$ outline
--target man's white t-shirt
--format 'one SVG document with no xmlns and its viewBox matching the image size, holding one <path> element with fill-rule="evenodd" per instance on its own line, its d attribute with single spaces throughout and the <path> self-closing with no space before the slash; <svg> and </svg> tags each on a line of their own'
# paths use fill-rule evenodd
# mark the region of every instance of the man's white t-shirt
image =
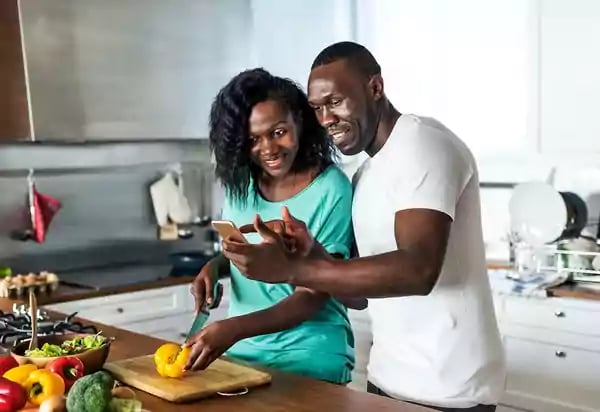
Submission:
<svg viewBox="0 0 600 412">
<path fill-rule="evenodd" d="M 364 162 L 354 176 L 355 189 L 353 209 L 353 221 L 359 256 L 369 256 L 397 250 L 394 231 L 394 218 L 397 211 L 419 208 L 432 209 L 445 213 L 453 220 L 444 263 L 438 280 L 429 296 L 369 299 L 369 311 L 372 323 L 373 341 L 368 368 L 368 380 L 392 397 L 431 405 L 454 408 L 466 408 L 481 404 L 497 404 L 503 391 L 505 376 L 505 361 L 495 315 L 485 259 L 481 220 L 478 174 L 474 158 L 465 144 L 442 124 L 434 119 L 405 114 L 399 118 L 388 140 L 378 153 Z"/>
</svg>

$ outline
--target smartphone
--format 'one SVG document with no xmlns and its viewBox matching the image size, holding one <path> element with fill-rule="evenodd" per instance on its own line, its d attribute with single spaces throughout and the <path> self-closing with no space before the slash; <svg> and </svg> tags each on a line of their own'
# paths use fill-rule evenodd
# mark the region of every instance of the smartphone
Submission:
<svg viewBox="0 0 600 412">
<path fill-rule="evenodd" d="M 246 239 L 233 222 L 226 220 L 216 220 L 212 222 L 212 226 L 219 234 L 223 239 L 229 238 L 237 242 L 247 243 Z"/>
</svg>

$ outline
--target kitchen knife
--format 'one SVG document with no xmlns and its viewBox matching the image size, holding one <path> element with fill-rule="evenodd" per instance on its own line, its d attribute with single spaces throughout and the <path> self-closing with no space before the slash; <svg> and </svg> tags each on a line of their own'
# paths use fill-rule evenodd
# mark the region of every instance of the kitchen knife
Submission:
<svg viewBox="0 0 600 412">
<path fill-rule="evenodd" d="M 192 324 L 191 328 L 186 336 L 186 341 L 196 334 L 202 329 L 209 317 L 209 311 L 217 307 L 221 301 L 223 290 L 223 286 L 217 281 L 214 286 L 213 293 L 213 301 L 211 305 L 209 305 L 205 302 L 204 302 Z"/>
</svg>

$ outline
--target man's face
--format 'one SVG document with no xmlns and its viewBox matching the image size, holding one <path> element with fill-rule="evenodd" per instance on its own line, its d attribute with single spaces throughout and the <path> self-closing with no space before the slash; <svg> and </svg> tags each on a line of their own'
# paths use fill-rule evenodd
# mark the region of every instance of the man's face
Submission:
<svg viewBox="0 0 600 412">
<path fill-rule="evenodd" d="M 308 84 L 308 99 L 316 114 L 321 125 L 326 128 L 334 143 L 344 155 L 355 155 L 366 149 L 374 138 L 377 121 L 374 99 L 369 93 L 368 80 L 349 67 L 347 61 L 339 60 L 328 64 L 317 67 L 311 71 Z"/>
</svg>

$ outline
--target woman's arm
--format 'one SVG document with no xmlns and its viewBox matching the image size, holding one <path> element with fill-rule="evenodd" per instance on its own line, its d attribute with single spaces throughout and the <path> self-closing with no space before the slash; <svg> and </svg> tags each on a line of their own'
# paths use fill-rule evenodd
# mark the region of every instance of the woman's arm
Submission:
<svg viewBox="0 0 600 412">
<path fill-rule="evenodd" d="M 301 287 L 297 287 L 293 294 L 280 301 L 280 302 L 269 308 L 244 315 L 231 318 L 224 321 L 230 323 L 232 328 L 236 331 L 236 340 L 283 331 L 297 326 L 303 322 L 312 318 L 321 310 L 328 298 L 327 294 L 317 292 L 307 288 Z"/>
<path fill-rule="evenodd" d="M 191 349 L 185 368 L 193 370 L 203 370 L 238 341 L 249 337 L 267 334 L 290 329 L 315 316 L 322 307 L 329 295 L 317 292 L 301 287 L 297 287 L 293 294 L 287 297 L 272 307 L 245 315 L 235 317 L 212 323 L 208 325 L 184 344 Z"/>
</svg>

